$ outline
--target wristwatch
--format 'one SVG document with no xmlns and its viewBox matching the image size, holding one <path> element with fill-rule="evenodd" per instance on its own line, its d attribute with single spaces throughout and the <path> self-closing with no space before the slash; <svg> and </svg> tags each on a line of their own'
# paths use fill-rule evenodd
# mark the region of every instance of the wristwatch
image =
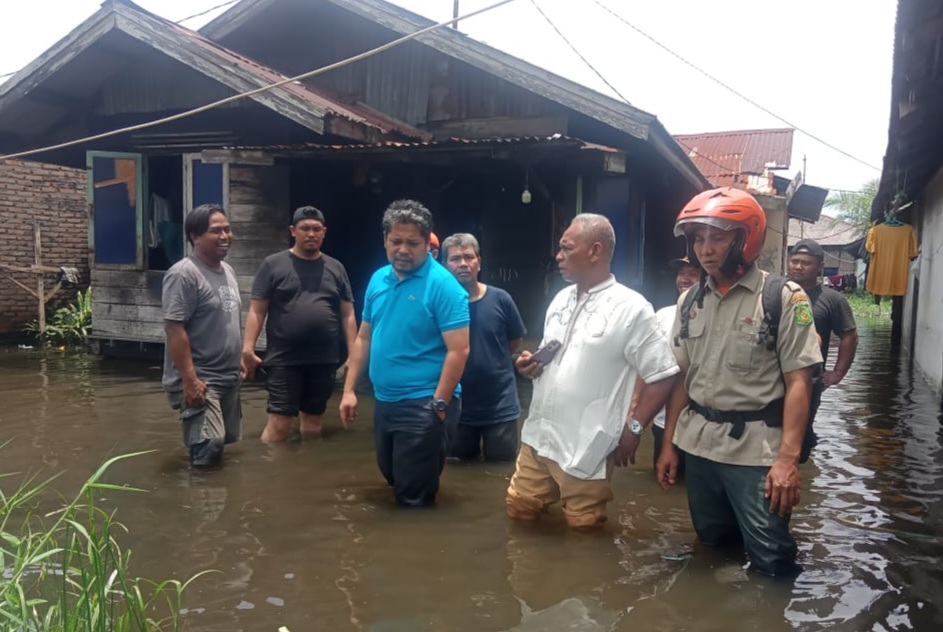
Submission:
<svg viewBox="0 0 943 632">
<path fill-rule="evenodd" d="M 645 428 L 641 423 L 633 419 L 629 425 L 629 429 L 631 433 L 637 436 L 641 436 L 644 432 Z"/>
<path fill-rule="evenodd" d="M 444 412 L 447 410 L 448 404 L 444 399 L 436 398 L 432 398 L 431 403 L 432 409 L 438 412 Z"/>
</svg>

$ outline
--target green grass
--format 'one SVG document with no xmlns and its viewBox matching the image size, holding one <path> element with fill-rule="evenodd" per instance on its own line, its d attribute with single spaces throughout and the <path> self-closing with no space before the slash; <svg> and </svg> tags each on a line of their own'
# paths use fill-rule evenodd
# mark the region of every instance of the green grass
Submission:
<svg viewBox="0 0 943 632">
<path fill-rule="evenodd" d="M 39 497 L 51 492 L 55 477 L 43 481 L 29 475 L 7 493 L 5 484 L 14 478 L 15 474 L 0 474 L 0 630 L 20 632 L 149 632 L 181 629 L 180 611 L 183 592 L 200 574 L 184 582 L 169 580 L 159 582 L 132 576 L 129 569 L 131 553 L 117 542 L 116 535 L 126 531 L 125 527 L 115 520 L 114 514 L 95 503 L 103 492 L 139 492 L 143 490 L 103 482 L 103 475 L 114 462 L 144 454 L 136 453 L 116 457 L 105 462 L 84 484 L 73 500 L 64 500 L 61 509 L 48 513 L 38 513 Z"/>
<path fill-rule="evenodd" d="M 861 290 L 857 290 L 845 295 L 848 300 L 853 313 L 856 318 L 883 318 L 890 319 L 891 315 L 892 303 L 891 299 L 886 297 L 882 300 L 880 304 L 874 304 L 873 295 Z"/>
</svg>

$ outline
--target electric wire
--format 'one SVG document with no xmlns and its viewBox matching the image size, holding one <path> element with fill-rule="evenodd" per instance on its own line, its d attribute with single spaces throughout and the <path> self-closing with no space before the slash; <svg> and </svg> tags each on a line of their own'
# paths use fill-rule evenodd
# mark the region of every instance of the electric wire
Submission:
<svg viewBox="0 0 943 632">
<path fill-rule="evenodd" d="M 625 103 L 631 105 L 626 97 L 596 69 L 594 65 L 578 50 L 549 17 L 538 4 L 536 0 L 529 0 L 534 7 L 557 34 L 584 63 L 589 69 Z"/>
<path fill-rule="evenodd" d="M 369 50 L 328 65 L 251 90 L 243 92 L 182 112 L 150 121 L 52 145 L 0 156 L 0 161 L 9 160 L 65 148 L 126 133 L 134 132 L 190 117 L 245 98 L 257 95 L 287 84 L 297 82 L 320 75 L 368 58 L 438 29 L 446 27 L 455 22 L 456 18 L 451 18 L 445 21 L 430 25 Z M 497 2 L 459 17 L 457 19 L 463 21 L 501 7 L 517 0 L 499 0 Z"/>
<path fill-rule="evenodd" d="M 682 56 L 658 40 L 630 22 L 600 0 L 591 0 L 597 5 L 621 22 L 659 47 L 677 59 L 720 86 L 767 114 L 827 147 L 863 165 L 880 172 L 880 168 L 844 150 L 813 134 L 762 105 Z"/>
<path fill-rule="evenodd" d="M 622 101 L 629 105 L 628 101 L 582 53 L 565 36 L 551 19 L 539 6 L 536 0 L 530 0 L 537 10 L 554 30 L 583 62 L 595 74 L 620 97 Z M 721 169 L 726 173 L 735 177 L 746 175 L 742 172 L 735 171 L 707 156 L 698 152 L 693 148 L 675 138 L 674 140 L 683 148 Z M 833 237 L 849 231 L 858 229 L 858 226 L 850 225 L 825 237 Z M 839 189 L 829 189 L 829 191 L 855 193 L 859 192 Z M 772 227 L 767 228 L 778 234 L 783 234 L 783 232 Z"/>
</svg>

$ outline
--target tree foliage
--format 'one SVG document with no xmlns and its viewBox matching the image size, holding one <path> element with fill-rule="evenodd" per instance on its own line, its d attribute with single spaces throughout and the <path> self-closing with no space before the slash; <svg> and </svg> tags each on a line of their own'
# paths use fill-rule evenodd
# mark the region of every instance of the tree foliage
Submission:
<svg viewBox="0 0 943 632">
<path fill-rule="evenodd" d="M 863 233 L 870 223 L 871 207 L 879 186 L 879 179 L 875 178 L 864 183 L 858 191 L 833 191 L 825 201 L 824 207 L 837 211 L 836 217 L 840 220 L 854 225 Z"/>
</svg>

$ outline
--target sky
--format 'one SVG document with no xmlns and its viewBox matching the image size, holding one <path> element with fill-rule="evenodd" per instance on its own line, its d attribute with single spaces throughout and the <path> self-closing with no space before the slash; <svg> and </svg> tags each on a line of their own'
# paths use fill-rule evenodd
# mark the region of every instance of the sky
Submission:
<svg viewBox="0 0 943 632">
<path fill-rule="evenodd" d="M 887 142 L 896 0 L 794 0 L 776 3 L 747 0 L 519 0 L 459 24 L 460 29 L 477 39 L 604 93 L 614 94 L 535 9 L 535 3 L 600 75 L 633 105 L 657 116 L 670 133 L 681 134 L 745 129 L 797 127 L 791 168 L 781 175 L 792 177 L 805 166 L 806 183 L 833 189 L 857 190 L 866 181 L 878 176 Z M 33 60 L 99 8 L 100 0 L 34 0 L 18 3 L 6 0 L 0 9 L 0 74 L 19 69 Z M 141 7 L 175 21 L 221 4 L 225 0 L 138 0 Z M 396 4 L 441 22 L 451 17 L 453 0 L 392 0 Z M 493 4 L 495 0 L 460 0 L 461 14 Z M 691 67 L 686 60 L 761 106 L 753 105 Z M 225 8 L 183 23 L 196 30 Z M 814 136 L 852 155 L 857 161 L 814 140 Z"/>
</svg>

